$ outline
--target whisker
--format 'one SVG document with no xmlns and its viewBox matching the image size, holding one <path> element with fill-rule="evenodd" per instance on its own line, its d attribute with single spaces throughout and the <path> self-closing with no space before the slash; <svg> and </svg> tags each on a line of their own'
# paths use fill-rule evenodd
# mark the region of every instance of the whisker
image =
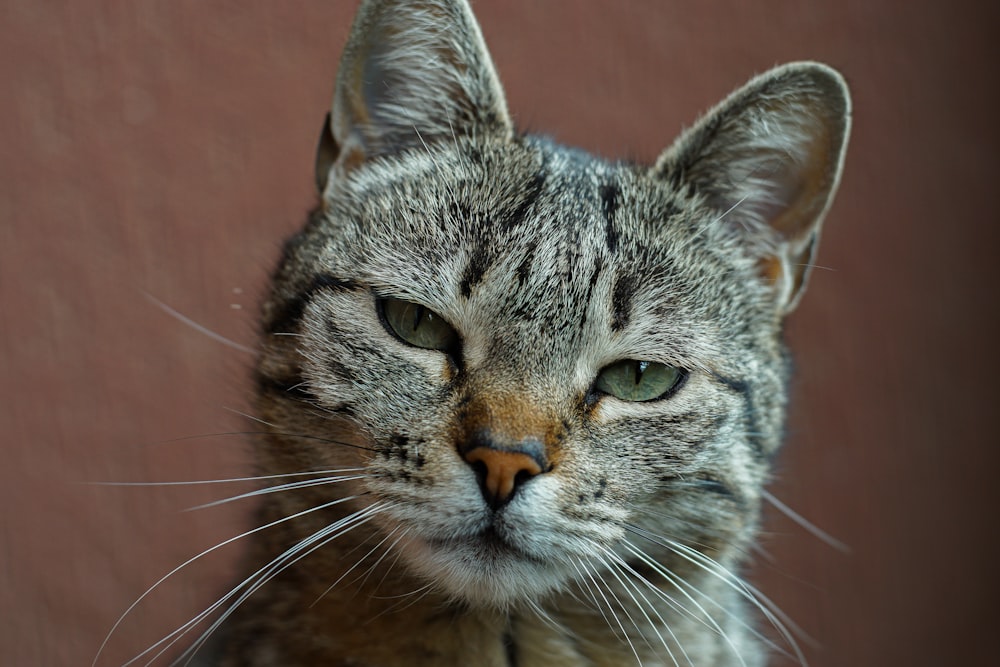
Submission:
<svg viewBox="0 0 1000 667">
<path fill-rule="evenodd" d="M 617 554 L 608 549 L 601 549 L 610 559 L 609 564 L 613 566 L 612 574 L 616 577 L 632 598 L 636 605 L 642 613 L 648 624 L 654 631 L 676 667 L 680 666 L 671 649 L 656 626 L 646 612 L 644 607 L 627 588 L 631 588 L 641 597 L 643 602 L 653 613 L 659 621 L 660 626 L 664 627 L 673 640 L 674 644 L 678 647 L 688 664 L 693 667 L 693 663 L 671 628 L 659 612 L 656 606 L 645 595 L 635 582 L 631 581 L 627 576 L 621 577 L 613 570 L 618 570 L 627 575 L 631 575 L 646 585 L 662 593 Z"/>
<path fill-rule="evenodd" d="M 240 436 L 238 437 L 255 436 L 280 436 L 288 438 L 297 438 L 307 440 L 314 440 L 322 443 L 372 452 L 377 451 L 373 448 L 348 442 L 305 433 L 298 433 L 275 431 L 251 431 L 227 431 L 185 436 L 149 442 L 148 446 L 156 446 L 210 438 Z"/>
<path fill-rule="evenodd" d="M 183 486 L 250 482 L 274 479 L 278 479 L 308 475 L 324 475 L 363 471 L 363 468 L 347 468 L 343 469 L 306 471 L 301 472 L 231 478 L 225 478 L 206 480 L 170 481 L 160 482 L 86 482 L 86 484 L 102 486 L 127 487 Z"/>
<path fill-rule="evenodd" d="M 223 406 L 223 409 L 227 411 L 254 422 L 274 428 L 276 425 L 256 416 L 243 411 L 228 407 Z"/>
<path fill-rule="evenodd" d="M 579 576 L 576 581 L 582 585 L 584 593 L 588 596 L 593 607 L 598 610 L 604 619 L 606 624 L 614 633 L 617 638 L 618 632 L 611 621 L 605 613 L 604 609 L 594 594 L 593 588 L 583 572 L 575 561 L 570 561 L 570 563 L 576 570 Z"/>
<path fill-rule="evenodd" d="M 147 653 L 172 637 L 174 638 L 145 664 L 149 665 L 153 662 L 199 623 L 206 619 L 219 607 L 245 587 L 249 586 L 236 602 L 232 603 L 223 616 L 217 620 L 173 664 L 176 664 L 189 655 L 184 664 L 189 662 L 215 629 L 232 613 L 234 609 L 275 575 L 301 558 L 351 529 L 350 523 L 355 522 L 369 507 L 339 520 L 304 539 L 252 574 L 205 610 L 143 652 Z M 317 541 L 333 533 L 337 533 L 305 553 L 299 553 Z M 141 657 L 140 653 L 133 661 Z M 249 583 L 256 578 L 252 585 Z"/>
<path fill-rule="evenodd" d="M 719 636 L 731 647 L 734 656 L 738 659 L 740 664 L 746 667 L 745 662 L 730 637 L 703 605 L 690 594 L 680 582 L 688 583 L 662 566 L 626 540 L 622 544 L 639 558 L 665 578 L 678 591 L 700 612 L 701 618 L 682 606 L 687 615 L 713 630 Z"/>
<path fill-rule="evenodd" d="M 642 629 L 632 616 L 628 608 L 621 600 L 614 590 L 606 581 L 602 575 L 601 580 L 608 592 L 633 626 L 637 631 L 639 636 L 650 649 L 654 649 Z M 611 563 L 602 557 L 597 557 L 597 560 L 603 565 L 605 570 L 611 573 L 625 588 L 625 592 L 629 594 L 638 607 L 638 602 L 628 589 L 613 567 Z M 651 621 L 639 605 L 640 610 L 646 618 L 647 622 Z M 661 643 L 663 640 L 662 635 L 660 637 Z M 657 632 L 654 626 L 654 632 Z"/>
<path fill-rule="evenodd" d="M 622 633 L 622 637 L 629 647 L 637 661 L 637 664 L 642 665 L 642 661 L 634 644 L 624 626 L 601 587 L 594 578 L 593 572 L 584 566 L 584 572 L 589 579 L 594 584 L 594 588 L 604 601 L 613 619 Z M 627 610 L 622 607 L 623 612 L 628 616 Z M 629 621 L 635 622 L 629 617 Z M 583 563 L 577 559 L 582 566 Z M 621 605 L 619 600 L 619 607 Z"/>
<path fill-rule="evenodd" d="M 767 597 L 754 587 L 728 571 L 715 561 L 701 553 L 682 544 L 671 541 L 671 545 L 665 545 L 677 554 L 715 576 L 738 592 L 762 613 L 792 650 L 795 657 L 803 667 L 808 667 L 808 663 L 795 638 L 789 629 L 790 627 L 805 640 L 814 643 L 811 638 Z"/>
<path fill-rule="evenodd" d="M 627 577 L 623 577 L 619 574 L 620 568 L 618 563 L 622 559 L 606 548 L 601 550 L 609 559 L 601 559 L 608 570 L 616 579 L 642 615 L 646 622 L 646 626 L 652 629 L 675 666 L 679 667 L 679 664 L 671 649 L 659 630 L 657 626 L 646 612 L 647 605 L 659 619 L 661 624 L 667 627 L 669 634 L 677 641 L 675 637 L 660 615 L 634 582 L 630 582 Z M 633 621 L 634 625 L 651 649 L 653 648 L 640 627 Z M 642 598 L 645 606 L 633 594 L 633 590 Z"/>
<path fill-rule="evenodd" d="M 395 549 L 396 545 L 405 538 L 410 531 L 408 527 L 387 550 L 387 555 L 390 551 L 394 553 L 394 557 L 387 567 L 385 572 L 379 582 L 375 587 L 375 591 L 383 584 L 390 573 L 396 566 L 402 556 L 402 551 Z M 392 599 L 396 597 L 404 597 L 414 594 L 412 592 L 399 596 L 376 596 L 373 592 L 373 596 L 382 599 Z M 416 591 L 422 590 L 427 587 L 422 587 Z"/>
<path fill-rule="evenodd" d="M 768 491 L 762 489 L 761 493 L 763 498 L 801 527 L 818 539 L 837 550 L 845 554 L 851 554 L 851 548 L 846 544 L 827 533 L 798 513 L 793 510 Z"/>
<path fill-rule="evenodd" d="M 527 608 L 533 613 L 547 626 L 559 635 L 563 635 L 567 634 L 567 629 L 556 621 L 552 616 L 539 605 L 537 601 L 529 598 L 527 601 Z"/>
<path fill-rule="evenodd" d="M 627 530 L 655 544 L 678 554 L 678 549 L 682 549 L 693 556 L 681 555 L 691 563 L 691 557 L 702 557 L 709 567 L 702 563 L 692 563 L 701 569 L 707 571 L 714 576 L 721 578 L 725 575 L 727 584 L 731 588 L 735 586 L 742 596 L 747 597 L 748 591 L 740 587 L 744 585 L 743 581 L 720 564 L 696 550 L 669 538 L 658 536 L 643 528 L 633 525 L 627 525 Z M 682 578 L 669 571 L 633 544 L 626 540 L 624 545 L 634 554 L 671 581 L 677 588 L 679 583 L 690 588 L 700 595 L 699 591 Z M 706 596 L 707 600 L 752 632 L 753 627 L 743 622 L 740 617 Z"/>
<path fill-rule="evenodd" d="M 393 566 L 397 563 L 401 553 L 395 549 L 399 543 L 409 532 L 411 528 L 406 528 L 385 550 L 383 554 L 369 567 L 360 583 L 362 587 L 366 584 L 368 580 L 382 562 L 390 553 L 395 554 L 395 557 L 386 569 L 386 571 L 375 587 L 375 591 L 385 580 Z M 397 531 L 402 526 L 398 526 L 389 533 L 387 538 Z"/>
<path fill-rule="evenodd" d="M 399 530 L 399 525 L 391 531 L 370 550 L 363 556 L 356 561 L 355 564 L 346 570 L 329 586 L 324 590 L 310 606 L 313 607 L 317 604 L 328 594 L 345 578 L 352 572 L 382 545 L 389 540 L 396 531 Z M 384 558 L 385 554 L 379 559 Z"/>
<path fill-rule="evenodd" d="M 191 511 L 213 507 L 249 498 L 290 490 L 320 486 L 336 483 L 366 479 L 370 475 L 348 475 L 350 476 L 326 477 L 317 479 L 294 482 L 254 490 L 189 508 L 184 511 Z"/>
<path fill-rule="evenodd" d="M 251 354 L 257 354 L 256 350 L 231 340 L 215 332 L 187 317 L 147 292 L 143 291 L 144 297 L 166 313 L 195 330 L 214 340 L 239 351 Z"/>
<path fill-rule="evenodd" d="M 390 600 L 394 599 L 398 600 L 396 603 L 375 615 L 371 620 L 373 621 L 389 614 L 398 613 L 402 612 L 423 600 L 435 587 L 434 582 L 428 582 L 427 584 L 407 593 L 394 596 L 380 596 L 376 599 L 381 599 Z"/>
<path fill-rule="evenodd" d="M 227 539 L 203 551 L 182 563 L 160 578 L 132 603 L 118 618 L 102 642 L 92 663 L 92 667 L 96 667 L 98 661 L 111 638 L 117 629 L 128 615 L 154 590 L 166 580 L 187 566 L 206 555 L 241 539 L 285 522 L 315 511 L 326 509 L 346 501 L 354 499 L 359 496 L 351 496 L 332 501 L 323 505 L 317 506 L 271 522 Z"/>
<path fill-rule="evenodd" d="M 191 629 L 210 615 L 226 601 L 246 586 L 239 596 L 218 619 L 213 622 L 202 634 L 180 657 L 188 656 L 185 665 L 189 662 L 211 636 L 231 615 L 249 597 L 277 575 L 292 565 L 351 530 L 367 522 L 375 515 L 388 507 L 389 503 L 375 503 L 370 506 L 338 520 L 297 543 L 240 583 L 214 604 L 163 640 L 184 629 L 152 659 L 154 660 Z"/>
</svg>

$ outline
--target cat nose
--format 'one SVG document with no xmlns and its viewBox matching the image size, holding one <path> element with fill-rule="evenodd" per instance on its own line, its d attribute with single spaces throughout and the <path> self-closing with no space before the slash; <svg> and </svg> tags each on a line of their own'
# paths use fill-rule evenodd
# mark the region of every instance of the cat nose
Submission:
<svg viewBox="0 0 1000 667">
<path fill-rule="evenodd" d="M 488 436 L 481 434 L 459 448 L 462 458 L 471 466 L 477 477 L 482 494 L 487 504 L 496 509 L 509 502 L 519 487 L 532 478 L 546 471 L 548 467 L 543 444 L 538 440 L 532 438 L 508 445 L 501 444 Z"/>
</svg>

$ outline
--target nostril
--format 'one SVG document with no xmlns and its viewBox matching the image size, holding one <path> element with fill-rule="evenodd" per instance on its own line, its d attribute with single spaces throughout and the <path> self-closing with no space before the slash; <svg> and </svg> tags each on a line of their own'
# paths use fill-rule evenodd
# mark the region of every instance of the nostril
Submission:
<svg viewBox="0 0 1000 667">
<path fill-rule="evenodd" d="M 484 460 L 478 459 L 477 460 L 468 461 L 468 462 L 474 473 L 480 486 L 484 485 L 488 474 L 487 466 Z"/>
<path fill-rule="evenodd" d="M 516 473 L 514 480 L 514 487 L 517 488 L 530 479 L 542 471 L 534 472 L 533 470 L 523 469 Z"/>
</svg>

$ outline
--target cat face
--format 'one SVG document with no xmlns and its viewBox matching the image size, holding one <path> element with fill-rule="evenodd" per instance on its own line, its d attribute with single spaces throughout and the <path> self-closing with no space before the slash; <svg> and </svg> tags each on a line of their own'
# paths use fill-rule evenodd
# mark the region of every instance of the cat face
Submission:
<svg viewBox="0 0 1000 667">
<path fill-rule="evenodd" d="M 782 318 L 799 299 L 824 212 L 836 186 L 847 128 L 846 92 L 838 75 L 818 64 L 791 65 L 754 80 L 697 124 L 651 167 L 609 163 L 513 131 L 495 74 L 467 5 L 443 1 L 363 4 L 341 65 L 330 123 L 324 128 L 316 173 L 323 200 L 306 229 L 288 244 L 265 315 L 266 334 L 259 368 L 261 413 L 275 433 L 258 451 L 268 470 L 334 469 L 355 471 L 358 478 L 329 492 L 371 512 L 371 522 L 404 565 L 450 596 L 476 607 L 504 607 L 537 599 L 616 563 L 637 569 L 656 564 L 680 575 L 702 557 L 724 564 L 736 558 L 751 537 L 770 457 L 778 444 L 784 405 L 785 360 L 778 337 Z"/>
<path fill-rule="evenodd" d="M 688 516 L 691 506 L 727 516 L 722 526 L 703 518 L 712 539 L 730 539 L 752 522 L 756 496 L 742 497 L 759 484 L 769 443 L 753 433 L 776 428 L 756 412 L 748 424 L 746 396 L 732 385 L 748 375 L 780 396 L 780 362 L 775 349 L 765 349 L 765 362 L 741 350 L 768 345 L 771 325 L 765 290 L 744 294 L 754 264 L 711 230 L 715 212 L 683 207 L 669 186 L 631 167 L 565 159 L 548 143 L 525 140 L 497 149 L 450 146 L 437 155 L 415 154 L 393 175 L 382 165 L 359 171 L 331 189 L 320 230 L 308 246 L 322 246 L 310 263 L 332 285 L 315 289 L 298 325 L 303 379 L 322 408 L 349 414 L 373 451 L 330 452 L 330 465 L 355 465 L 366 470 L 368 491 L 394 506 L 380 516 L 388 530 L 408 530 L 401 547 L 411 561 L 457 594 L 483 601 L 501 602 L 561 584 L 579 559 L 587 563 L 623 541 L 628 523 L 660 525 L 659 515 Z M 493 442 L 493 449 L 517 452 L 535 447 L 539 470 L 526 472 L 506 498 L 492 498 L 485 487 L 487 474 L 462 455 L 478 437 Z M 412 343 L 395 331 L 386 311 L 396 300 L 428 309 L 453 335 L 441 350 Z M 625 369 L 632 388 L 652 383 L 647 401 L 602 390 L 598 380 L 629 359 L 654 364 L 654 370 Z M 657 367 L 676 370 L 663 381 L 653 377 Z M 700 231 L 710 243 L 693 246 L 689 239 Z M 412 327 L 412 313 L 404 313 L 404 325 Z"/>
</svg>

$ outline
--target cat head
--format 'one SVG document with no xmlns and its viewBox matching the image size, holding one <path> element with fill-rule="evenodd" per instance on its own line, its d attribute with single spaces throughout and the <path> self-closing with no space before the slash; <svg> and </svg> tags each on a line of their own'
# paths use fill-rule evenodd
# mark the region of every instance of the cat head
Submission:
<svg viewBox="0 0 1000 667">
<path fill-rule="evenodd" d="M 363 2 L 340 64 L 331 112 L 322 132 L 316 170 L 322 202 L 304 231 L 289 242 L 265 311 L 265 336 L 259 369 L 261 413 L 275 433 L 258 451 L 271 470 L 348 469 L 361 471 L 350 486 L 314 491 L 352 497 L 410 568 L 447 593 L 470 604 L 505 606 L 567 585 L 610 562 L 684 561 L 690 549 L 724 565 L 742 551 L 755 528 L 762 485 L 780 438 L 787 368 L 779 337 L 783 317 L 797 304 L 807 279 L 821 224 L 839 180 L 849 123 L 848 90 L 839 74 L 816 62 L 786 65 L 755 78 L 703 117 L 651 166 L 607 162 L 515 131 L 496 72 L 468 6 L 461 0 Z"/>
</svg>

